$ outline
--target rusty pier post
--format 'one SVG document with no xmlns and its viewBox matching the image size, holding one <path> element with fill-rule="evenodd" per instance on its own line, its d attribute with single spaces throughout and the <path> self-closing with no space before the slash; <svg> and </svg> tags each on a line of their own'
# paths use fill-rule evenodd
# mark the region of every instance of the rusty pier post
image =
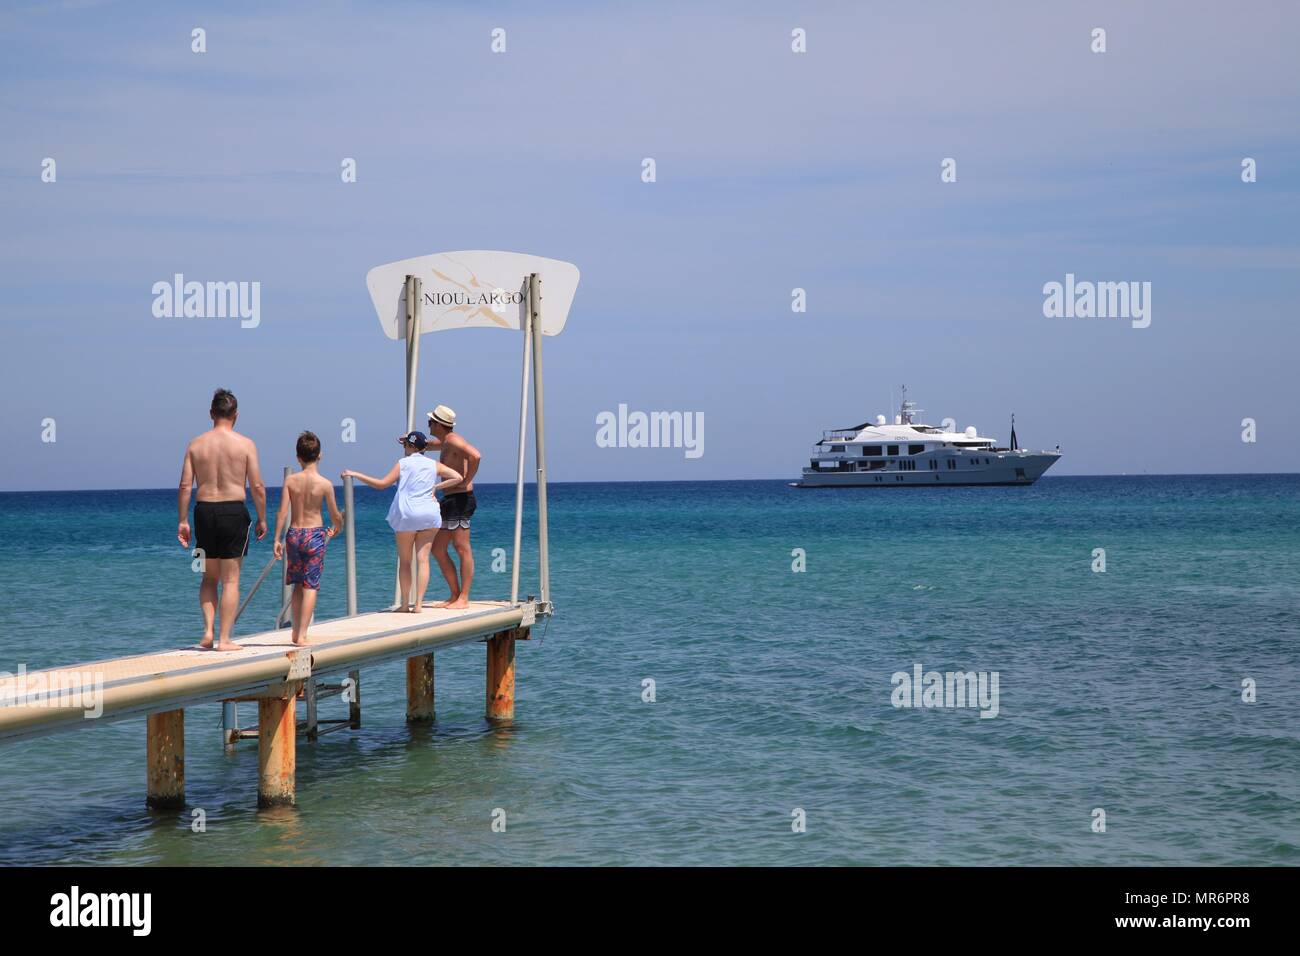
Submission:
<svg viewBox="0 0 1300 956">
<path fill-rule="evenodd" d="M 184 806 L 184 710 L 179 709 L 147 715 L 147 806 L 154 809 L 177 809 Z"/>
<path fill-rule="evenodd" d="M 515 673 L 515 650 L 516 630 L 507 630 L 494 635 L 486 641 L 487 653 L 486 675 L 486 718 L 495 721 L 508 721 L 514 719 Z"/>
<path fill-rule="evenodd" d="M 435 670 L 434 655 L 430 653 L 408 658 L 406 662 L 406 675 L 407 703 L 406 718 L 408 723 L 429 723 L 435 719 Z"/>
<path fill-rule="evenodd" d="M 301 681 L 294 681 L 284 685 L 284 696 L 269 696 L 258 699 L 259 731 L 259 764 L 258 807 L 264 808 L 294 805 L 296 790 L 296 697 Z"/>
</svg>

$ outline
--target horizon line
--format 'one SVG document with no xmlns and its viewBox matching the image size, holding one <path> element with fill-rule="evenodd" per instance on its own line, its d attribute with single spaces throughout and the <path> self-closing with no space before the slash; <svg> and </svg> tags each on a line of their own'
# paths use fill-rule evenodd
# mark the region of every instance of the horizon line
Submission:
<svg viewBox="0 0 1300 956">
<path fill-rule="evenodd" d="M 1181 477 L 1210 478 L 1300 476 L 1298 471 L 1275 471 L 1271 472 L 1151 473 L 1113 473 L 1042 476 L 1034 482 L 1087 478 L 1166 478 Z M 626 480 L 622 479 L 577 481 L 548 481 L 547 488 L 560 485 L 639 484 L 697 484 L 701 483 L 778 482 L 789 484 L 792 479 L 784 478 L 701 478 L 689 479 Z M 24 489 L 0 490 L 0 495 L 57 494 L 73 494 L 93 492 L 132 491 L 175 491 L 174 487 L 136 487 L 100 487 L 69 489 Z M 477 482 L 476 485 L 515 488 L 515 482 Z M 283 485 L 265 484 L 266 489 L 282 489 Z M 536 481 L 525 482 L 525 486 L 536 486 Z M 845 486 L 845 488 L 869 486 L 865 486 Z"/>
</svg>

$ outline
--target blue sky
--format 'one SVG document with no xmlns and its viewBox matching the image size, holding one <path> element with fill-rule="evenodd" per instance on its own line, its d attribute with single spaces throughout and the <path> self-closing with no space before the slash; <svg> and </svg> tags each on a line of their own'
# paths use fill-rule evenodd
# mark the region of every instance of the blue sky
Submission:
<svg viewBox="0 0 1300 956">
<path fill-rule="evenodd" d="M 932 421 L 948 417 L 1004 439 L 1012 411 L 1023 444 L 1064 449 L 1053 474 L 1298 471 L 1300 448 L 1285 431 L 1297 408 L 1300 59 L 1294 56 L 1300 6 L 1248 1 L 1230 6 L 1206 3 L 996 3 L 476 4 L 14 3 L 0 13 L 0 209 L 0 440 L 6 448 L 0 490 L 173 485 L 186 439 L 204 428 L 212 388 L 232 387 L 268 474 L 279 474 L 302 427 L 322 435 L 328 470 L 383 468 L 403 423 L 402 346 L 383 337 L 364 288 L 365 271 L 382 262 L 444 250 L 496 248 L 572 260 L 584 274 L 565 334 L 546 342 L 549 473 L 556 481 L 795 477 L 819 431 L 881 414 L 904 381 Z M 513 478 L 520 339 L 502 331 L 464 330 L 424 338 L 419 406 L 449 403 L 485 456 L 484 480 Z M 153 318 L 151 286 L 179 271 L 189 279 L 262 283 L 262 323 Z M 1152 282 L 1153 322 L 1044 318 L 1042 286 L 1070 272 L 1084 280 Z M 704 413 L 706 453 L 597 447 L 596 415 L 619 407 Z M 339 445 L 341 419 L 357 420 L 358 443 Z M 1242 157 L 1258 161 L 1258 183 L 1240 182 Z M 1092 28 L 1107 29 L 1107 53 L 1089 51 Z M 792 28 L 807 30 L 808 53 L 790 52 Z M 807 289 L 808 312 L 790 312 L 792 288 Z M 939 182 L 944 157 L 957 159 L 957 183 Z M 190 52 L 192 28 L 207 30 L 207 53 Z M 358 182 L 340 181 L 343 158 L 357 159 Z M 57 183 L 40 182 L 43 158 L 57 160 Z M 642 158 L 657 160 L 657 183 L 641 182 Z M 1244 417 L 1258 421 L 1258 442 L 1240 441 Z M 490 52 L 494 27 L 506 29 L 507 53 Z M 57 421 L 57 442 L 40 441 L 44 418 Z"/>
</svg>

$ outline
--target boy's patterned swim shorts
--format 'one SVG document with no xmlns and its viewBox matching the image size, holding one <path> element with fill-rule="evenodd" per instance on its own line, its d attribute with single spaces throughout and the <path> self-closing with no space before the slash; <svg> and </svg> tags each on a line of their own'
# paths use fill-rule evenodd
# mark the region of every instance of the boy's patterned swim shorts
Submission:
<svg viewBox="0 0 1300 956">
<path fill-rule="evenodd" d="M 289 528 L 286 535 L 285 553 L 288 564 L 288 584 L 300 584 L 307 589 L 319 589 L 328 535 L 324 527 L 315 528 Z"/>
</svg>

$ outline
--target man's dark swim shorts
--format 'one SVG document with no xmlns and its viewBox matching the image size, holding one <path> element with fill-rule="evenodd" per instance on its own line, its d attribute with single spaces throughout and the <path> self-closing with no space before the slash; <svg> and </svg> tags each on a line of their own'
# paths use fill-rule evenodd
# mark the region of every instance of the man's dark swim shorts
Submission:
<svg viewBox="0 0 1300 956">
<path fill-rule="evenodd" d="M 247 553 L 251 520 L 244 501 L 208 502 L 200 501 L 195 504 L 194 513 L 195 547 L 202 550 L 205 558 L 217 559 L 242 558 Z"/>
</svg>

